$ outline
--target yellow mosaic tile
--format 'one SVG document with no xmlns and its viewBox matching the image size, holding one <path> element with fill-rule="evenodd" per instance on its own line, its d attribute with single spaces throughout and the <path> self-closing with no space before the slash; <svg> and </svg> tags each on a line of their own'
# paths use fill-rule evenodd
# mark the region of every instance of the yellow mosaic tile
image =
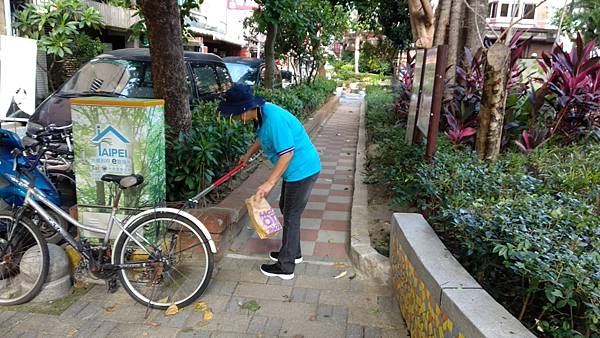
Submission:
<svg viewBox="0 0 600 338">
<path fill-rule="evenodd" d="M 418 338 L 422 337 L 457 338 L 464 338 L 464 336 L 442 310 L 437 303 L 433 303 L 433 298 L 431 292 L 427 288 L 423 281 L 418 278 L 414 267 L 410 262 L 407 256 L 395 236 L 392 236 L 391 243 L 391 248 L 392 280 L 397 293 L 396 295 L 402 313 L 412 337 Z"/>
</svg>

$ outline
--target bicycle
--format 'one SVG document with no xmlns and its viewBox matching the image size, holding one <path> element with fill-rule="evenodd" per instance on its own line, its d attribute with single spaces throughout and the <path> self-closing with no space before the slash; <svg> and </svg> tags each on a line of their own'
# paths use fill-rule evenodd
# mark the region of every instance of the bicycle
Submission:
<svg viewBox="0 0 600 338">
<path fill-rule="evenodd" d="M 117 215 L 122 191 L 143 184 L 143 177 L 139 175 L 104 175 L 100 180 L 118 185 L 113 201 L 111 213 L 106 229 L 82 224 L 43 196 L 36 188 L 31 171 L 39 165 L 43 150 L 33 160 L 24 158 L 20 149 L 15 149 L 12 153 L 14 161 L 13 167 L 20 175 L 12 178 L 17 184 L 28 190 L 23 205 L 10 212 L 0 212 L 0 305 L 14 305 L 27 302 L 39 293 L 46 279 L 49 267 L 49 256 L 46 241 L 38 228 L 26 216 L 30 208 L 62 236 L 82 257 L 78 272 L 88 271 L 98 278 L 104 279 L 110 292 L 117 291 L 117 277 L 122 286 L 133 299 L 151 308 L 165 309 L 174 304 L 181 308 L 190 304 L 200 297 L 209 284 L 212 274 L 216 247 L 206 227 L 192 215 L 180 209 L 161 207 L 146 210 L 122 220 Z M 104 235 L 101 245 L 92 246 L 86 239 L 76 239 L 53 217 L 57 217 L 81 229 Z M 115 223 L 121 230 L 111 248 L 109 236 Z M 190 199 L 193 204 L 198 199 Z M 52 216 L 47 210 L 52 210 Z"/>
</svg>

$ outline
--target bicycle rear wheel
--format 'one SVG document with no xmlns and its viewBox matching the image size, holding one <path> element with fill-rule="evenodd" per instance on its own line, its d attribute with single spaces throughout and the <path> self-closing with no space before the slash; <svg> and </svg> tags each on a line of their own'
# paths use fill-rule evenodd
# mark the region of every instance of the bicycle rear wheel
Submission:
<svg viewBox="0 0 600 338">
<path fill-rule="evenodd" d="M 40 291 L 47 277 L 49 264 L 49 256 L 47 244 L 41 232 L 27 218 L 21 218 L 17 225 L 14 215 L 8 212 L 0 212 L 0 305 L 15 305 L 24 303 L 35 297 Z"/>
<path fill-rule="evenodd" d="M 124 233 L 119 236 L 115 245 L 114 264 L 128 264 L 154 261 L 143 267 L 130 267 L 121 269 L 118 274 L 121 282 L 126 291 L 137 301 L 145 305 L 149 304 L 153 308 L 164 309 L 173 304 L 182 307 L 190 304 L 200 297 L 210 282 L 213 269 L 213 254 L 210 250 L 207 239 L 197 225 L 186 218 L 175 213 L 158 211 L 141 218 L 130 225 L 126 229 L 136 241 Z"/>
</svg>

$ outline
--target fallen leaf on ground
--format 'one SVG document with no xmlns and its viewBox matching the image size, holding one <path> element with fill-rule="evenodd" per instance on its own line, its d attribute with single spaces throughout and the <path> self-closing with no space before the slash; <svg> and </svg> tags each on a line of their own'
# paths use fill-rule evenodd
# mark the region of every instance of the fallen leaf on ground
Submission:
<svg viewBox="0 0 600 338">
<path fill-rule="evenodd" d="M 210 309 L 206 309 L 208 310 L 204 311 L 203 318 L 204 321 L 208 321 L 207 322 L 212 320 L 214 316 L 211 310 Z"/>
<path fill-rule="evenodd" d="M 108 306 L 104 307 L 104 310 L 109 313 L 110 313 L 114 312 L 115 308 L 116 308 L 117 304 L 115 304 Z"/>
<path fill-rule="evenodd" d="M 78 330 L 76 329 L 71 330 L 68 334 L 67 337 L 74 337 L 78 332 Z"/>
<path fill-rule="evenodd" d="M 207 310 L 208 308 L 208 304 L 205 302 L 200 302 L 195 305 L 194 310 L 197 312 L 203 312 Z"/>
<path fill-rule="evenodd" d="M 149 336 L 149 333 L 147 332 L 143 332 L 143 336 Z"/>
<path fill-rule="evenodd" d="M 348 277 L 351 281 L 352 280 L 356 277 L 356 274 L 354 274 Z"/>
<path fill-rule="evenodd" d="M 149 322 L 145 325 L 149 326 L 154 327 L 158 327 L 162 324 L 155 322 Z"/>
<path fill-rule="evenodd" d="M 250 300 L 242 303 L 240 302 L 239 304 L 240 308 L 248 310 L 254 312 L 255 312 L 262 307 L 254 300 Z"/>
<path fill-rule="evenodd" d="M 309 317 L 309 321 L 314 321 L 318 318 L 317 317 L 316 315 L 312 315 Z"/>
<path fill-rule="evenodd" d="M 338 279 L 344 277 L 347 273 L 347 271 L 344 271 L 342 272 L 336 276 L 335 275 L 334 279 Z"/>
<path fill-rule="evenodd" d="M 89 283 L 86 282 L 82 280 L 76 280 L 74 284 L 74 288 L 79 289 L 87 289 L 89 287 Z"/>
<path fill-rule="evenodd" d="M 348 265 L 343 262 L 334 262 L 333 265 L 333 267 L 340 269 L 342 268 L 346 268 L 347 266 Z"/>
<path fill-rule="evenodd" d="M 162 298 L 157 301 L 160 303 L 164 303 L 168 302 L 168 296 L 163 298 Z"/>
<path fill-rule="evenodd" d="M 165 312 L 166 317 L 167 316 L 171 316 L 175 315 L 179 312 L 179 308 L 174 304 L 173 304 L 167 308 Z"/>
<path fill-rule="evenodd" d="M 265 335 L 261 332 L 257 332 L 256 335 L 257 338 L 261 338 Z"/>
<path fill-rule="evenodd" d="M 369 313 L 373 315 L 379 315 L 381 312 L 382 311 L 378 308 L 373 308 L 369 310 Z"/>
</svg>

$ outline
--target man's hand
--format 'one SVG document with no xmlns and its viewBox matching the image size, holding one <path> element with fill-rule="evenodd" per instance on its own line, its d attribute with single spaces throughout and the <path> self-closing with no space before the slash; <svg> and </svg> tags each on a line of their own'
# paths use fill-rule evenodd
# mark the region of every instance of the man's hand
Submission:
<svg viewBox="0 0 600 338">
<path fill-rule="evenodd" d="M 260 198 L 265 198 L 273 188 L 274 184 L 268 181 L 259 186 L 255 195 L 259 197 Z"/>
<path fill-rule="evenodd" d="M 252 155 L 245 154 L 239 159 L 238 164 L 239 165 L 243 165 L 243 167 L 246 167 L 249 160 L 251 156 Z"/>
</svg>

